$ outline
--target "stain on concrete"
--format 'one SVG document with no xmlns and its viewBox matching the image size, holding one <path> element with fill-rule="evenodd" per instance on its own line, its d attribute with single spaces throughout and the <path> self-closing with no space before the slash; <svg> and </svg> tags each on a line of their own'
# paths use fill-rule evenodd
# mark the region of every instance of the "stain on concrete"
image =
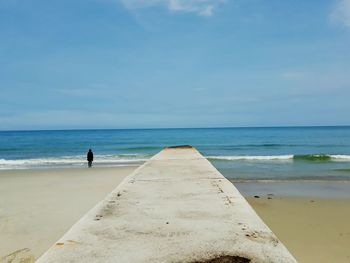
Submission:
<svg viewBox="0 0 350 263">
<path fill-rule="evenodd" d="M 190 262 L 193 263 L 247 263 L 251 262 L 251 260 L 247 258 L 239 256 L 235 256 L 225 255 L 226 256 L 221 256 L 204 260 Z"/>
<path fill-rule="evenodd" d="M 102 215 L 96 215 L 94 220 L 97 221 L 101 220 L 103 217 Z"/>
<path fill-rule="evenodd" d="M 63 242 L 59 242 L 54 245 L 58 246 L 63 246 L 65 244 Z"/>
<path fill-rule="evenodd" d="M 270 243 L 274 246 L 277 246 L 278 242 L 279 243 L 278 239 L 273 236 L 271 236 L 271 234 L 265 232 L 257 231 L 253 231 L 245 234 L 246 237 L 253 241 L 259 242 L 262 243 Z"/>
</svg>

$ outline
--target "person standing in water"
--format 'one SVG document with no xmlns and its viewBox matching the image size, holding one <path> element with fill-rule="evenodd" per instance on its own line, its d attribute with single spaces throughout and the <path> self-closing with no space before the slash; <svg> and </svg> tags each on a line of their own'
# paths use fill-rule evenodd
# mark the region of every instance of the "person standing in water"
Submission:
<svg viewBox="0 0 350 263">
<path fill-rule="evenodd" d="M 91 168 L 92 167 L 93 157 L 93 153 L 91 149 L 90 148 L 87 154 L 88 167 Z"/>
</svg>

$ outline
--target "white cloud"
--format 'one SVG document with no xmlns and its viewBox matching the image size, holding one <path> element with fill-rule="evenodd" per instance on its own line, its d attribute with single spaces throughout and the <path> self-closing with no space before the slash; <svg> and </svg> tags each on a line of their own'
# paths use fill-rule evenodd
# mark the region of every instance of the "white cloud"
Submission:
<svg viewBox="0 0 350 263">
<path fill-rule="evenodd" d="M 350 27 L 350 0 L 337 0 L 337 2 L 332 11 L 330 15 L 330 17 L 333 22 L 340 23 L 346 26 L 346 27 Z"/>
<path fill-rule="evenodd" d="M 202 16 L 212 16 L 215 8 L 219 5 L 225 2 L 227 0 L 120 0 L 126 8 L 133 10 L 134 9 L 147 8 L 157 6 L 162 6 L 173 12 L 182 12 L 195 13 Z"/>
</svg>

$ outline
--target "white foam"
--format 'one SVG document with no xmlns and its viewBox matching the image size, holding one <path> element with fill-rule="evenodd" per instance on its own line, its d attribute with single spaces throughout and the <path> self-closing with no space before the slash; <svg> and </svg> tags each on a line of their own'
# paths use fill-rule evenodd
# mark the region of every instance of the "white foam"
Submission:
<svg viewBox="0 0 350 263">
<path fill-rule="evenodd" d="M 9 169 L 41 168 L 42 167 L 50 168 L 63 167 L 71 167 L 86 166 L 86 155 L 80 155 L 78 156 L 66 156 L 54 158 L 44 158 L 28 159 L 12 160 L 0 159 L 0 170 Z M 152 156 L 145 154 L 120 154 L 114 155 L 95 155 L 94 160 L 94 164 L 98 166 L 110 166 L 129 165 L 138 164 L 147 160 Z M 206 158 L 214 160 L 218 160 L 237 161 L 241 160 L 254 161 L 285 161 L 294 159 L 294 155 L 265 155 L 260 156 L 238 155 L 236 156 L 207 156 Z M 334 161 L 350 161 L 350 155 L 327 155 Z"/>
<path fill-rule="evenodd" d="M 210 159 L 223 160 L 233 160 L 231 161 L 238 160 L 292 160 L 294 157 L 294 155 L 284 155 L 266 156 L 246 156 L 242 155 L 244 156 L 207 156 L 206 158 Z"/>
<path fill-rule="evenodd" d="M 242 160 L 260 160 L 264 161 L 275 160 L 293 160 L 295 156 L 296 155 L 284 155 L 254 156 L 247 156 L 244 155 L 240 156 L 208 156 L 205 158 L 216 160 L 227 160 L 231 161 Z M 328 156 L 331 160 L 336 161 L 350 161 L 350 155 L 326 155 L 318 154 L 320 155 L 314 154 L 316 155 L 309 155 L 312 156 L 317 157 Z"/>
<path fill-rule="evenodd" d="M 342 161 L 350 161 L 350 155 L 330 155 L 331 159 Z"/>
<path fill-rule="evenodd" d="M 44 158 L 26 159 L 12 160 L 0 159 L 0 169 L 16 169 L 48 167 L 61 167 L 82 166 L 86 165 L 86 156 L 80 155 L 82 156 L 68 156 L 53 158 Z M 118 155 L 94 155 L 94 165 L 115 165 L 130 164 L 141 163 L 149 159 L 149 156 L 140 154 L 122 154 Z"/>
</svg>

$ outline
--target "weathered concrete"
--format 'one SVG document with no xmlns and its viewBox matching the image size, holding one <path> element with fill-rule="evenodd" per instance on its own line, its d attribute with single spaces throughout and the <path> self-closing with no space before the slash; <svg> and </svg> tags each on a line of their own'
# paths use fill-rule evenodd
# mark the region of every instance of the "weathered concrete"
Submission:
<svg viewBox="0 0 350 263">
<path fill-rule="evenodd" d="M 199 152 L 192 148 L 184 147 L 165 149 L 143 165 L 127 178 L 107 197 L 99 204 L 89 212 L 77 223 L 50 249 L 36 262 L 123 262 L 127 263 L 150 262 L 164 262 L 193 263 L 210 262 L 214 263 L 225 262 L 296 262 L 289 252 L 257 215 L 235 187 L 218 172 Z"/>
</svg>

